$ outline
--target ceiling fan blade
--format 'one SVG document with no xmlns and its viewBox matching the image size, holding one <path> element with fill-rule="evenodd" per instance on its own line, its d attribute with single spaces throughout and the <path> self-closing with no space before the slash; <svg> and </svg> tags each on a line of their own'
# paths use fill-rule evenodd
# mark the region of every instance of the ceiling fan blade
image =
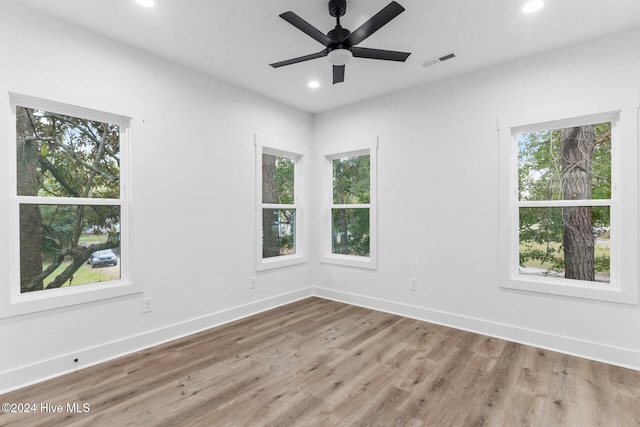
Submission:
<svg viewBox="0 0 640 427">
<path fill-rule="evenodd" d="M 347 42 L 352 46 L 357 45 L 383 26 L 385 25 L 405 10 L 401 5 L 394 1 L 393 1 L 344 39 L 342 42 Z"/>
<path fill-rule="evenodd" d="M 366 48 L 360 47 L 352 47 L 351 50 L 354 57 L 374 59 L 397 61 L 403 62 L 409 57 L 410 53 L 394 51 L 375 49 Z"/>
<path fill-rule="evenodd" d="M 327 56 L 328 52 L 328 49 L 321 50 L 323 51 L 295 58 L 275 63 L 268 64 L 274 68 L 282 67 L 283 66 L 290 65 L 322 57 Z"/>
<path fill-rule="evenodd" d="M 280 17 L 322 44 L 326 47 L 333 42 L 329 37 L 300 17 L 292 11 L 288 11 L 283 13 L 279 15 Z"/>
<path fill-rule="evenodd" d="M 334 65 L 333 68 L 333 84 L 344 82 L 345 70 L 345 65 Z"/>
</svg>

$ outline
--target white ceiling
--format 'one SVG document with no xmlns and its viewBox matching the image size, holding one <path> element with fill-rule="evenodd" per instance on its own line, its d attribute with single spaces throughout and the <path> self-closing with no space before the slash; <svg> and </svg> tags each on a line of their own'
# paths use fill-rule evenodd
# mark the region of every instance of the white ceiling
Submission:
<svg viewBox="0 0 640 427">
<path fill-rule="evenodd" d="M 412 52 L 406 63 L 355 58 L 346 66 L 345 83 L 332 85 L 332 69 L 326 57 L 276 69 L 267 64 L 321 51 L 323 46 L 279 17 L 281 12 L 292 11 L 325 33 L 335 27 L 335 19 L 329 16 L 326 0 L 156 0 L 157 7 L 149 9 L 141 8 L 132 0 L 12 0 L 37 10 L 225 81 L 261 94 L 310 113 L 320 112 L 395 91 L 461 74 L 503 62 L 640 26 L 640 0 L 546 0 L 543 10 L 527 16 L 520 11 L 526 0 L 397 0 L 407 10 L 358 46 Z M 347 14 L 341 19 L 342 26 L 352 31 L 388 4 L 391 0 L 348 0 Z M 420 62 L 454 51 L 457 58 L 424 68 Z M 319 89 L 309 89 L 306 83 L 315 78 L 322 84 Z"/>
</svg>

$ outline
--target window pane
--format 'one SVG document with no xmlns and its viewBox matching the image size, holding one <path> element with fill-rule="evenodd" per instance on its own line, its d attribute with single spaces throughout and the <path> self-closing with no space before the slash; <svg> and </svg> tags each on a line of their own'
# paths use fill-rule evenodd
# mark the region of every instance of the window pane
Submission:
<svg viewBox="0 0 640 427">
<path fill-rule="evenodd" d="M 363 256 L 370 256 L 370 217 L 368 208 L 355 208 L 351 209 L 332 209 L 332 252 L 336 254 Z"/>
<path fill-rule="evenodd" d="M 294 166 L 295 164 L 293 159 L 266 154 L 262 155 L 262 171 L 263 175 L 262 186 L 262 203 L 285 204 L 294 204 Z"/>
<path fill-rule="evenodd" d="M 366 204 L 370 203 L 370 155 L 362 155 L 362 156 L 333 159 L 333 204 Z"/>
<path fill-rule="evenodd" d="M 17 194 L 21 196 L 115 198 L 120 198 L 120 126 L 44 111 L 17 106 L 16 111 L 17 160 Z"/>
<path fill-rule="evenodd" d="M 520 200 L 570 200 L 611 199 L 611 122 L 603 123 L 570 128 L 518 134 L 518 187 Z"/>
<path fill-rule="evenodd" d="M 291 255 L 296 253 L 295 246 L 295 223 L 296 209 L 263 209 L 263 246 L 263 258 L 267 258 L 285 255 Z"/>
<path fill-rule="evenodd" d="M 20 204 L 20 258 L 21 292 L 27 292 L 120 279 L 119 251 L 120 245 L 120 206 L 57 205 Z"/>
<path fill-rule="evenodd" d="M 599 207 L 581 206 L 577 207 L 555 207 L 519 208 L 520 274 L 603 282 L 610 283 L 610 207 Z"/>
</svg>

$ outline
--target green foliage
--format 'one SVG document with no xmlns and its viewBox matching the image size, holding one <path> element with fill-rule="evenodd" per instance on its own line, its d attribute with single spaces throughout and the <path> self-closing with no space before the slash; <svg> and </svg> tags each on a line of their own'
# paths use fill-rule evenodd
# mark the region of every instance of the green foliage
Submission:
<svg viewBox="0 0 640 427">
<path fill-rule="evenodd" d="M 353 208 L 345 208 L 333 209 L 332 216 L 332 253 L 361 256 L 370 256 L 370 211 L 368 207 L 355 207 Z M 370 203 L 370 154 L 361 156 L 347 157 L 333 160 L 333 203 L 339 205 L 365 205 Z"/>
<path fill-rule="evenodd" d="M 369 208 L 361 208 L 359 209 L 334 209 L 332 213 L 332 224 L 333 236 L 332 253 L 361 256 L 370 256 L 370 231 Z"/>
<path fill-rule="evenodd" d="M 284 204 L 293 204 L 295 195 L 295 172 L 294 174 L 295 162 L 293 159 L 263 153 L 263 203 Z"/>
<path fill-rule="evenodd" d="M 120 189 L 119 185 L 120 175 L 119 169 L 120 137 L 120 130 L 118 125 L 105 123 L 48 112 L 40 112 L 36 115 L 34 110 L 26 109 L 31 119 L 32 131 L 41 146 L 40 151 L 41 156 L 39 172 L 41 185 L 37 195 L 44 197 L 73 197 L 118 198 Z"/>
<path fill-rule="evenodd" d="M 262 162 L 262 203 L 277 205 L 290 205 L 295 204 L 295 159 L 263 153 Z M 274 207 L 263 208 L 262 222 L 263 226 L 262 232 L 263 238 L 263 258 L 267 258 L 295 253 L 295 209 L 278 209 Z"/>
<path fill-rule="evenodd" d="M 605 274 L 609 274 L 610 272 L 610 258 L 608 254 L 606 255 L 600 256 L 596 256 L 594 260 L 595 267 L 595 271 L 598 272 Z"/>
<path fill-rule="evenodd" d="M 276 256 L 295 254 L 295 217 L 296 213 L 295 209 L 275 209 L 267 208 L 263 210 L 263 258 L 268 258 Z"/>
<path fill-rule="evenodd" d="M 46 198 L 120 198 L 120 129 L 118 125 L 17 106 L 16 113 L 18 150 L 26 166 L 18 168 L 17 183 L 19 195 Z M 80 241 L 89 228 L 92 233 L 105 235 L 100 244 L 115 247 L 119 246 L 120 207 L 115 205 L 58 204 L 54 203 L 39 203 L 39 235 L 21 229 L 22 247 L 29 248 L 30 253 L 21 253 L 21 265 L 30 265 L 28 260 L 34 256 L 48 261 L 51 265 L 41 271 L 29 271 L 35 268 L 21 269 L 22 291 L 38 290 L 46 277 L 50 277 L 65 260 L 75 259 L 48 287 L 59 287 L 71 277 L 88 255 Z M 24 147 L 35 146 L 35 150 L 26 151 Z M 40 254 L 34 254 L 39 244 Z M 34 181 L 38 187 L 30 185 Z"/>
<path fill-rule="evenodd" d="M 295 164 L 294 159 L 278 157 L 276 160 L 276 182 L 278 197 L 278 203 L 283 204 L 293 204 L 295 195 L 294 188 L 295 188 L 294 175 L 294 170 Z"/>
<path fill-rule="evenodd" d="M 562 170 L 562 160 L 560 150 L 562 134 L 562 129 L 518 134 L 518 190 L 519 200 L 525 201 L 534 200 L 562 200 L 562 182 L 564 178 Z M 611 122 L 595 124 L 594 133 L 596 144 L 591 159 L 592 199 L 611 199 Z"/>
<path fill-rule="evenodd" d="M 563 200 L 563 180 L 571 179 L 563 173 L 561 146 L 563 129 L 542 131 L 519 134 L 517 139 L 518 145 L 518 196 L 520 201 L 542 201 Z M 528 207 L 519 209 L 520 265 L 542 265 L 552 270 L 562 271 L 564 267 L 564 257 L 562 248 L 563 238 L 563 209 L 559 207 Z M 591 179 L 591 199 L 611 199 L 611 123 L 607 122 L 594 125 L 595 146 L 587 170 Z M 610 207 L 590 207 L 591 221 L 595 231 L 596 226 L 610 227 Z M 609 273 L 609 254 L 604 255 L 595 253 L 595 272 Z"/>
<path fill-rule="evenodd" d="M 42 220 L 43 238 L 42 255 L 44 259 L 51 260 L 60 252 L 74 247 L 82 241 L 87 242 L 96 241 L 102 243 L 109 241 L 114 243 L 119 241 L 120 236 L 118 226 L 120 222 L 120 210 L 118 206 L 89 206 L 67 205 L 40 205 Z M 77 239 L 78 232 L 76 228 L 80 224 L 84 224 Z M 89 239 L 92 235 L 95 239 Z"/>
<path fill-rule="evenodd" d="M 366 204 L 370 203 L 370 155 L 364 155 L 360 156 L 342 158 L 333 160 L 333 202 L 336 204 Z"/>
</svg>

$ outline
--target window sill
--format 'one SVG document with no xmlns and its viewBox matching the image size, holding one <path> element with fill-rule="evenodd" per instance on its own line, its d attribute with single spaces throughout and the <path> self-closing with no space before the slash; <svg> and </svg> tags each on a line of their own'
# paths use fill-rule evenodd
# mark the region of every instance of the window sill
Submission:
<svg viewBox="0 0 640 427">
<path fill-rule="evenodd" d="M 12 295 L 9 302 L 0 312 L 0 318 L 5 318 L 29 314 L 44 311 L 120 297 L 135 294 L 142 293 L 143 291 L 140 286 L 136 285 L 129 281 L 120 280 L 122 281 L 113 281 L 63 288 L 31 292 L 26 294 Z"/>
<path fill-rule="evenodd" d="M 287 255 L 285 256 L 281 256 L 263 259 L 259 259 L 256 267 L 256 271 L 264 271 L 274 269 L 281 268 L 307 263 L 308 261 L 307 257 L 300 255 Z"/>
<path fill-rule="evenodd" d="M 534 277 L 518 274 L 516 274 L 502 281 L 501 288 L 522 291 L 586 299 L 619 303 L 632 304 L 637 304 L 637 295 L 632 292 L 627 292 L 620 286 L 613 283 L 592 282 L 559 278 L 556 278 L 552 281 L 543 277 Z"/>
<path fill-rule="evenodd" d="M 321 263 L 332 264 L 353 267 L 375 270 L 377 269 L 377 264 L 375 259 L 370 257 L 355 256 L 347 255 L 331 254 L 329 255 L 324 255 L 320 260 Z"/>
</svg>

